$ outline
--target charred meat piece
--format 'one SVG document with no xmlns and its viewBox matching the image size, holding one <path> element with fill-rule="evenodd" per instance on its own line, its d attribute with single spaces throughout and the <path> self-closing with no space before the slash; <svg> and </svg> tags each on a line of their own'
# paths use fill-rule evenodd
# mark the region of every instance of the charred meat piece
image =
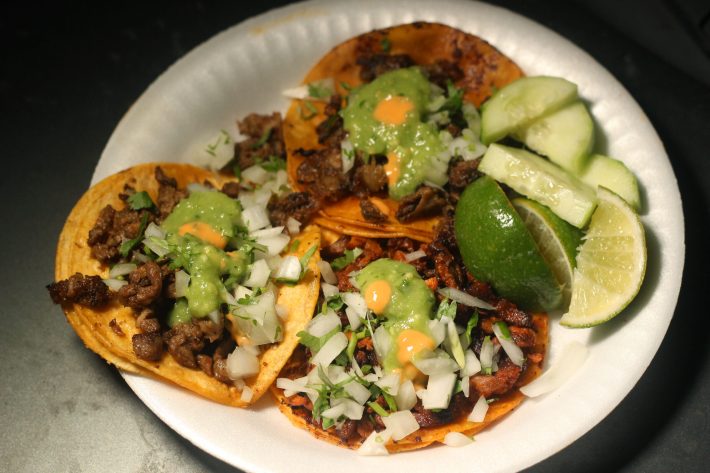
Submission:
<svg viewBox="0 0 710 473">
<path fill-rule="evenodd" d="M 524 311 L 519 310 L 516 305 L 509 301 L 504 299 L 501 299 L 495 304 L 497 313 L 506 324 L 523 327 L 532 327 L 532 320 L 530 314 Z"/>
<path fill-rule="evenodd" d="M 297 179 L 300 184 L 308 185 L 315 198 L 319 200 L 331 201 L 335 201 L 341 198 L 347 193 L 348 189 L 349 180 L 347 175 L 343 173 L 341 154 L 340 150 L 336 148 L 324 148 L 305 155 L 305 159 L 299 166 L 297 170 Z"/>
<path fill-rule="evenodd" d="M 227 182 L 221 187 L 221 192 L 234 199 L 238 198 L 240 190 L 240 185 L 236 182 Z"/>
<path fill-rule="evenodd" d="M 131 272 L 128 277 L 128 284 L 122 287 L 118 292 L 119 298 L 124 305 L 135 309 L 139 309 L 147 307 L 153 304 L 161 296 L 163 283 L 163 278 L 161 269 L 159 265 L 153 261 L 149 261 Z"/>
<path fill-rule="evenodd" d="M 308 192 L 293 192 L 281 197 L 273 197 L 268 204 L 267 208 L 271 223 L 275 226 L 281 226 L 286 225 L 289 217 L 292 217 L 300 222 L 307 222 L 318 209 L 318 205 L 314 198 Z"/>
<path fill-rule="evenodd" d="M 339 147 L 344 137 L 343 120 L 339 113 L 342 103 L 342 99 L 340 95 L 334 93 L 330 98 L 325 108 L 326 119 L 317 125 L 316 130 L 319 143 L 329 146 Z"/>
<path fill-rule="evenodd" d="M 486 398 L 504 394 L 512 389 L 522 373 L 522 368 L 514 364 L 506 356 L 498 365 L 498 370 L 492 375 L 484 375 L 480 374 L 470 378 L 470 387 L 478 393 Z"/>
<path fill-rule="evenodd" d="M 179 201 L 186 197 L 187 197 L 187 190 L 177 188 L 177 181 L 173 178 L 168 177 L 158 165 L 155 170 L 155 177 L 159 184 L 158 196 L 157 201 L 157 206 L 160 213 L 161 220 L 167 217 L 172 211 Z"/>
<path fill-rule="evenodd" d="M 84 306 L 91 307 L 99 307 L 104 305 L 109 301 L 110 297 L 109 289 L 99 276 L 86 276 L 79 273 L 76 273 L 67 279 L 52 283 L 46 286 L 54 303 L 58 304 L 65 303 L 77 303 Z"/>
<path fill-rule="evenodd" d="M 462 79 L 465 76 L 463 72 L 456 63 L 443 59 L 439 59 L 435 63 L 424 65 L 423 68 L 424 72 L 427 74 L 429 81 L 434 83 L 445 90 L 449 83 L 454 83 Z"/>
<path fill-rule="evenodd" d="M 457 192 L 461 192 L 480 175 L 477 170 L 480 159 L 467 161 L 463 160 L 452 161 L 449 167 L 448 175 L 449 177 L 449 185 L 452 191 Z"/>
<path fill-rule="evenodd" d="M 420 401 L 413 409 L 413 414 L 418 423 L 422 428 L 439 426 L 453 422 L 468 414 L 472 408 L 472 402 L 460 392 L 452 397 L 448 407 L 445 409 L 435 411 L 424 409 Z"/>
<path fill-rule="evenodd" d="M 387 72 L 394 70 L 413 66 L 415 64 L 410 56 L 403 54 L 397 54 L 393 55 L 380 53 L 376 53 L 371 55 L 361 56 L 356 59 L 357 63 L 360 67 L 360 77 L 363 82 L 370 82 L 379 76 Z"/>
<path fill-rule="evenodd" d="M 354 194 L 358 196 L 363 197 L 383 191 L 386 187 L 388 183 L 386 172 L 383 166 L 374 162 L 370 162 L 356 167 L 353 176 L 351 187 Z"/>
<path fill-rule="evenodd" d="M 159 361 L 162 357 L 164 349 L 164 341 L 159 333 L 152 332 L 150 333 L 133 334 L 132 340 L 133 350 L 138 358 L 149 361 Z"/>
<path fill-rule="evenodd" d="M 235 144 L 235 159 L 225 167 L 231 169 L 232 164 L 236 163 L 240 169 L 245 169 L 270 156 L 276 156 L 281 158 L 285 157 L 285 146 L 283 140 L 281 114 L 277 112 L 270 115 L 250 114 L 238 123 L 240 133 L 249 137 L 247 139 Z"/>
<path fill-rule="evenodd" d="M 95 224 L 89 233 L 87 242 L 91 249 L 91 256 L 103 263 L 112 263 L 119 259 L 119 247 L 123 241 L 136 238 L 140 229 L 141 221 L 141 213 L 127 208 L 117 212 L 111 205 L 107 205 L 100 212 Z"/>
<path fill-rule="evenodd" d="M 368 199 L 361 199 L 359 203 L 362 216 L 367 221 L 376 223 L 380 223 L 384 222 L 388 220 L 388 216 L 384 213 L 373 203 Z"/>
<path fill-rule="evenodd" d="M 397 220 L 403 223 L 410 222 L 417 219 L 430 217 L 440 214 L 448 203 L 444 191 L 427 186 L 421 186 L 413 193 L 403 198 L 396 213 Z"/>
<path fill-rule="evenodd" d="M 163 333 L 163 339 L 168 347 L 168 351 L 179 364 L 189 368 L 197 368 L 198 366 L 196 357 L 197 353 L 201 352 L 205 345 L 202 336 L 202 332 L 197 324 L 191 323 L 183 323 L 175 325 L 170 331 Z"/>
<path fill-rule="evenodd" d="M 434 261 L 436 272 L 436 276 L 443 286 L 459 289 L 463 288 L 466 282 L 465 274 L 466 272 L 460 263 L 458 263 L 454 257 L 445 246 L 435 240 L 435 241 L 428 245 L 425 250 L 428 258 Z"/>
</svg>

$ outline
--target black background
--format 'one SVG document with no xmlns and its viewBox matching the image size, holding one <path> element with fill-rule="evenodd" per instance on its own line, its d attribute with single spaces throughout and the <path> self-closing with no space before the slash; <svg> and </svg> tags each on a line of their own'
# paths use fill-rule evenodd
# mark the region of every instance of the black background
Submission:
<svg viewBox="0 0 710 473">
<path fill-rule="evenodd" d="M 125 396 L 128 408 L 162 431 L 163 453 L 181 452 L 185 471 L 234 471 L 231 467 L 207 455 L 171 431 L 134 396 L 114 370 L 89 357 L 78 341 L 64 342 L 72 336 L 57 308 L 52 306 L 42 286 L 52 280 L 54 248 L 61 226 L 71 207 L 86 188 L 101 151 L 122 115 L 162 71 L 201 42 L 246 18 L 287 2 L 116 2 L 112 5 L 66 1 L 53 3 L 32 2 L 0 9 L 0 160 L 4 168 L 0 176 L 3 221 L 0 280 L 0 374 L 3 430 L 0 448 L 0 471 L 50 471 L 52 451 L 73 442 L 55 440 L 65 432 L 44 424 L 51 409 L 52 388 L 60 392 L 73 377 L 48 380 L 43 376 L 54 371 L 37 352 L 48 353 L 65 363 L 79 363 L 75 370 L 92 370 L 97 383 L 108 383 L 112 395 Z M 623 83 L 648 115 L 664 143 L 680 185 L 686 222 L 686 263 L 680 299 L 666 338 L 647 372 L 624 401 L 604 421 L 566 449 L 530 469 L 534 471 L 708 472 L 710 373 L 708 346 L 709 315 L 705 301 L 708 285 L 708 213 L 710 195 L 710 61 L 707 56 L 710 8 L 699 2 L 572 2 L 528 0 L 495 2 L 535 20 L 570 39 L 593 56 Z M 82 452 L 65 471 L 93 471 L 94 460 L 108 453 L 102 436 L 82 438 Z M 17 448 L 37 431 L 51 433 L 33 448 Z M 163 471 L 167 465 L 147 461 L 139 471 Z M 115 432 L 117 441 L 140 444 L 146 438 L 128 439 Z M 111 429 L 111 425 L 96 425 L 94 429 Z M 126 471 L 118 461 L 114 471 Z M 43 334 L 51 327 L 53 336 Z"/>
</svg>

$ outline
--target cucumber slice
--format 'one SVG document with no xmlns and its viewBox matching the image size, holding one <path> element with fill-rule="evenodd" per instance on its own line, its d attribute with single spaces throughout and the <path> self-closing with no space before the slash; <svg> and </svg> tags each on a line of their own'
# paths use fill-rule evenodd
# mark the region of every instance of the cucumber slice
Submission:
<svg viewBox="0 0 710 473">
<path fill-rule="evenodd" d="M 592 148 L 594 135 L 594 123 L 585 105 L 580 102 L 575 102 L 570 105 L 537 120 L 513 132 L 512 136 L 536 152 L 547 157 L 552 161 L 578 176 L 585 165 Z"/>
<path fill-rule="evenodd" d="M 558 216 L 569 223 L 579 228 L 583 228 L 587 223 L 596 205 L 596 198 L 595 191 L 566 171 L 545 159 L 527 151 L 496 144 L 491 144 L 479 164 L 478 170 L 507 185 L 517 192 L 548 207 Z"/>
<path fill-rule="evenodd" d="M 640 197 L 637 180 L 633 174 L 621 161 L 599 154 L 591 155 L 587 166 L 579 176 L 582 181 L 594 188 L 601 186 L 611 190 L 621 197 L 637 211 L 640 207 Z"/>
<path fill-rule="evenodd" d="M 542 76 L 536 77 L 524 77 L 513 82 L 498 91 L 487 101 L 482 106 L 482 128 L 481 139 L 485 145 L 499 140 L 514 130 L 526 125 L 540 117 L 561 108 L 577 99 L 577 88 L 575 84 L 561 78 Z"/>
</svg>

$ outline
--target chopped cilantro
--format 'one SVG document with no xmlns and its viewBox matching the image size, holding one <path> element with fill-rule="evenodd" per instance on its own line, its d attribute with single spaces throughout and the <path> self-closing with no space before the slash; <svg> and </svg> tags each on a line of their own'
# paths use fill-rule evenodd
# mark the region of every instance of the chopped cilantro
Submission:
<svg viewBox="0 0 710 473">
<path fill-rule="evenodd" d="M 456 87 L 449 81 L 447 84 L 447 98 L 443 105 L 439 109 L 439 111 L 444 111 L 455 112 L 461 109 L 463 102 L 463 96 L 464 90 Z"/>
<path fill-rule="evenodd" d="M 447 316 L 449 319 L 454 320 L 456 316 L 457 308 L 457 303 L 454 301 L 450 301 L 446 299 L 441 302 L 438 308 L 436 315 L 436 319 L 440 319 L 444 316 Z"/>
<path fill-rule="evenodd" d="M 147 225 L 148 218 L 148 214 L 144 213 L 141 219 L 141 222 L 137 236 L 135 238 L 125 241 L 120 245 L 119 250 L 122 257 L 127 257 L 133 249 L 141 240 L 143 236 L 145 229 Z"/>
<path fill-rule="evenodd" d="M 297 239 L 293 241 L 290 248 L 290 252 L 294 252 L 297 251 L 297 250 L 300 245 L 300 239 Z"/>
<path fill-rule="evenodd" d="M 320 82 L 316 82 L 307 85 L 308 93 L 309 96 L 317 99 L 328 98 L 332 93 L 331 88 L 324 84 Z"/>
<path fill-rule="evenodd" d="M 275 155 L 270 155 L 266 161 L 260 161 L 258 164 L 265 170 L 269 172 L 276 172 L 282 169 L 286 170 L 286 161 L 283 159 Z"/>
<path fill-rule="evenodd" d="M 128 196 L 127 200 L 129 205 L 131 209 L 136 210 L 147 209 L 151 209 L 155 207 L 155 205 L 148 193 L 144 191 L 140 191 Z"/>
<path fill-rule="evenodd" d="M 471 345 L 472 337 L 472 332 L 473 328 L 475 328 L 478 323 L 479 314 L 477 310 L 474 310 L 474 312 L 469 319 L 465 330 L 463 335 L 465 343 L 461 343 L 464 345 L 464 349 Z"/>
<path fill-rule="evenodd" d="M 305 114 L 303 109 L 299 104 L 300 116 L 305 120 L 310 120 L 318 114 L 318 111 L 314 104 L 310 101 L 306 100 L 307 101 L 303 101 L 303 104 L 309 113 Z"/>
<path fill-rule="evenodd" d="M 499 329 L 504 339 L 509 340 L 511 339 L 511 334 L 509 329 L 506 323 L 502 321 L 497 321 L 495 324 Z"/>
<path fill-rule="evenodd" d="M 342 81 L 338 84 L 346 91 L 351 91 L 353 87 L 349 84 L 346 82 Z"/>
<path fill-rule="evenodd" d="M 386 410 L 377 403 L 375 401 L 371 401 L 366 404 L 374 411 L 382 417 L 387 417 L 389 414 Z"/>
<path fill-rule="evenodd" d="M 266 129 L 258 140 L 252 145 L 252 149 L 257 149 L 263 146 L 268 140 L 272 132 L 273 128 L 271 127 Z"/>
<path fill-rule="evenodd" d="M 326 306 L 336 311 L 340 310 L 343 307 L 344 303 L 340 294 L 336 294 L 328 298 L 326 302 Z"/>
<path fill-rule="evenodd" d="M 317 245 L 312 245 L 300 259 L 301 268 L 302 268 L 299 280 L 304 276 L 307 271 L 309 262 L 311 258 L 317 249 Z"/>
<path fill-rule="evenodd" d="M 382 394 L 384 398 L 388 405 L 390 411 L 395 412 L 397 411 L 397 406 L 394 397 L 386 392 L 382 391 Z"/>
<path fill-rule="evenodd" d="M 388 53 L 390 52 L 391 48 L 391 42 L 388 37 L 384 37 L 380 42 L 380 46 L 381 46 L 383 52 Z"/>
<path fill-rule="evenodd" d="M 362 254 L 363 250 L 359 248 L 356 248 L 352 250 L 345 250 L 344 256 L 339 257 L 334 260 L 331 264 L 332 269 L 336 271 L 342 269 L 354 261 Z"/>
<path fill-rule="evenodd" d="M 320 337 L 316 337 L 305 331 L 300 331 L 296 334 L 299 338 L 299 342 L 310 349 L 312 353 L 317 353 L 328 340 L 336 333 L 340 331 L 340 327 L 334 327 L 331 331 Z"/>
</svg>

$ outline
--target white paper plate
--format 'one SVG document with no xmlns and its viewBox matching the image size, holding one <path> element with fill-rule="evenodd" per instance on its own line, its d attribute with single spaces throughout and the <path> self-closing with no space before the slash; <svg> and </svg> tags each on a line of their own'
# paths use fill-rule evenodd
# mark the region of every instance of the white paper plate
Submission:
<svg viewBox="0 0 710 473">
<path fill-rule="evenodd" d="M 591 353 L 582 369 L 560 389 L 541 398 L 530 399 L 498 425 L 478 435 L 475 443 L 461 448 L 435 447 L 388 457 L 366 458 L 347 450 L 317 441 L 304 431 L 295 429 L 266 396 L 254 409 L 245 410 L 221 406 L 164 383 L 124 373 L 127 382 L 148 407 L 177 432 L 212 455 L 247 471 L 361 472 L 370 468 L 382 471 L 514 471 L 536 463 L 572 443 L 604 418 L 627 394 L 645 371 L 666 332 L 678 296 L 684 259 L 683 217 L 678 187 L 663 146 L 644 113 L 627 92 L 604 68 L 567 40 L 533 22 L 501 8 L 471 2 L 418 0 L 308 2 L 269 12 L 219 34 L 177 62 L 152 84 L 121 121 L 108 143 L 97 166 L 92 182 L 134 164 L 151 161 L 192 161 L 196 154 L 220 128 L 235 130 L 235 120 L 251 112 L 285 111 L 287 101 L 279 92 L 297 84 L 311 66 L 336 43 L 371 29 L 419 20 L 442 22 L 481 36 L 517 62 L 528 75 L 543 74 L 564 77 L 578 84 L 580 93 L 589 103 L 606 141 L 605 152 L 626 162 L 642 183 L 645 207 L 642 219 L 648 233 L 649 260 L 646 280 L 638 298 L 619 318 L 597 329 L 573 331 L 552 323 L 549 361 L 554 363 L 563 345 L 574 339 L 588 344 Z"/>
</svg>

